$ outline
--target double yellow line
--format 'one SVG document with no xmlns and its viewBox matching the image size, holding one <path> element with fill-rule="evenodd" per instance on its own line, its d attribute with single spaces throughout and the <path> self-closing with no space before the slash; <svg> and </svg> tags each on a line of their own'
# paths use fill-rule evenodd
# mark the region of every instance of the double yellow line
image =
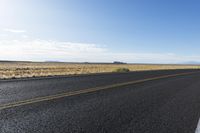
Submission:
<svg viewBox="0 0 200 133">
<path fill-rule="evenodd" d="M 198 73 L 196 72 L 188 72 L 184 73 L 174 74 L 161 76 L 150 78 L 144 79 L 133 81 L 121 83 L 114 84 L 100 87 L 91 88 L 85 89 L 69 92 L 62 93 L 48 96 L 34 98 L 20 101 L 5 104 L 1 104 L 0 106 L 0 110 L 6 109 L 10 108 L 15 107 L 26 105 L 40 102 L 53 100 L 65 97 L 78 95 L 83 94 L 99 91 L 103 90 L 112 89 L 110 88 L 114 89 L 114 88 L 123 86 L 128 85 L 134 84 L 141 83 L 148 81 L 150 81 L 154 80 L 167 78 L 172 77 L 184 75 L 190 75 L 188 74 Z"/>
</svg>

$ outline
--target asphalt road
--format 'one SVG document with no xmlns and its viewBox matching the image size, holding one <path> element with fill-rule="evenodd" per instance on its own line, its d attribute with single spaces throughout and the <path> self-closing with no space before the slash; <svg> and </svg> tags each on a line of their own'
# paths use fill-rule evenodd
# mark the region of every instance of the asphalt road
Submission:
<svg viewBox="0 0 200 133">
<path fill-rule="evenodd" d="M 0 133 L 85 133 L 194 133 L 197 127 L 200 115 L 200 70 L 169 70 L 167 71 L 152 71 L 115 74 L 102 74 L 71 77 L 63 77 L 45 78 L 18 80 L 0 81 Z M 167 75 L 174 75 L 170 77 L 162 77 Z M 72 92 L 77 92 L 72 95 L 68 95 Z M 37 101 L 37 98 L 44 98 L 39 101 Z M 58 94 L 65 94 L 60 96 L 54 96 Z M 137 82 L 130 84 L 134 81 L 141 81 Z M 115 85 L 117 86 L 108 87 L 111 85 Z M 176 75 L 183 73 L 185 75 Z M 159 78 L 155 79 L 155 77 L 161 77 Z M 145 79 L 152 79 L 150 80 L 143 80 Z M 20 104 L 24 102 L 26 104 Z"/>
</svg>

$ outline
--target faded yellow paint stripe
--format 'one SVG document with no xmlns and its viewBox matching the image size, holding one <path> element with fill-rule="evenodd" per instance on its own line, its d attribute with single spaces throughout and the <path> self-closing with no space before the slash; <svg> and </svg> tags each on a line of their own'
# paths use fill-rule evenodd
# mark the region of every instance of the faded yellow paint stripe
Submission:
<svg viewBox="0 0 200 133">
<path fill-rule="evenodd" d="M 127 82 L 114 84 L 105 86 L 98 87 L 85 89 L 69 92 L 62 93 L 58 94 L 52 95 L 41 97 L 34 98 L 20 101 L 4 104 L 0 105 L 0 110 L 7 109 L 9 108 L 21 106 L 36 103 L 46 101 L 48 101 L 65 97 L 78 95 L 83 94 L 94 92 L 102 90 L 111 89 L 122 86 L 134 84 L 141 83 L 148 81 L 150 81 L 154 80 L 167 78 L 172 77 L 184 75 L 190 75 L 188 74 L 198 73 L 196 72 L 186 72 L 188 73 L 183 73 L 168 75 L 161 76 L 150 78 Z"/>
</svg>

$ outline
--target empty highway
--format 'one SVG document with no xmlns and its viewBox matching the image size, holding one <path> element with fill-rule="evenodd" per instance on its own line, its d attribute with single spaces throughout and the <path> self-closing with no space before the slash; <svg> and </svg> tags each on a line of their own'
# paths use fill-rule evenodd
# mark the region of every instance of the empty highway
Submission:
<svg viewBox="0 0 200 133">
<path fill-rule="evenodd" d="M 140 72 L 118 73 L 97 74 L 66 77 L 62 76 L 58 77 L 22 79 L 4 80 L 0 80 L 0 133 L 196 133 L 200 132 L 200 128 L 198 123 L 200 116 L 200 70 L 164 70 L 160 71 L 148 71 Z"/>
</svg>

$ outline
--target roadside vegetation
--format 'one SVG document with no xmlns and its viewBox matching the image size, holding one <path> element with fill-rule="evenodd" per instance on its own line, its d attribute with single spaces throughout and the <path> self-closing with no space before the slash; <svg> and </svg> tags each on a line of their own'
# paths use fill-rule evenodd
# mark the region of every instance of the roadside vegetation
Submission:
<svg viewBox="0 0 200 133">
<path fill-rule="evenodd" d="M 117 68 L 117 69 L 112 72 L 127 72 L 131 71 L 127 68 Z"/>
<path fill-rule="evenodd" d="M 153 65 L 133 64 L 83 64 L 78 64 L 58 63 L 40 63 L 14 62 L 0 62 L 0 79 L 16 78 L 27 77 L 36 77 L 45 76 L 66 75 L 71 75 L 84 74 L 95 73 L 116 72 L 123 72 L 134 71 L 155 70 L 176 69 L 200 69 L 200 66 L 196 65 Z"/>
</svg>

